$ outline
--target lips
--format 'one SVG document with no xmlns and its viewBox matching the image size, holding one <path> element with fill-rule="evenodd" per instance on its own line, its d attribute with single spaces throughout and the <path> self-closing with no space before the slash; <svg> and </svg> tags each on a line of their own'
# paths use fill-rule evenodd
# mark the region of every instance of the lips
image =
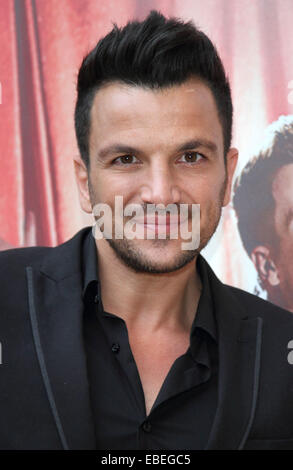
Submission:
<svg viewBox="0 0 293 470">
<path fill-rule="evenodd" d="M 171 235 L 173 233 L 177 235 L 179 230 L 180 224 L 184 222 L 184 220 L 180 221 L 180 215 L 174 215 L 166 214 L 166 216 L 160 216 L 151 214 L 153 215 L 146 216 L 142 219 L 135 219 L 135 223 L 144 230 L 150 231 L 158 235 L 161 234 Z M 185 217 L 185 222 L 187 219 Z"/>
<path fill-rule="evenodd" d="M 182 221 L 180 221 L 180 217 L 179 215 L 171 216 L 167 213 L 166 216 L 159 216 L 157 214 L 153 215 L 145 216 L 144 219 L 135 219 L 134 222 L 138 224 L 142 224 L 146 226 L 157 226 L 161 225 L 164 226 L 177 225 Z M 183 220 L 182 220 L 183 223 L 185 221 Z"/>
</svg>

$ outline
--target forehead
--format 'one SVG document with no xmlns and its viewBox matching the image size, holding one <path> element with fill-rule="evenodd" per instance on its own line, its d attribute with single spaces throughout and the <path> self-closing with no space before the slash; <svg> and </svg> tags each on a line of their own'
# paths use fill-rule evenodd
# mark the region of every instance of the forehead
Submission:
<svg viewBox="0 0 293 470">
<path fill-rule="evenodd" d="M 104 86 L 96 93 L 91 112 L 91 141 L 96 142 L 109 139 L 114 135 L 123 138 L 131 137 L 131 139 L 144 138 L 148 140 L 151 136 L 157 139 L 164 134 L 164 138 L 168 137 L 174 139 L 178 132 L 209 138 L 216 140 L 219 146 L 223 147 L 223 133 L 214 97 L 208 86 L 196 79 L 191 79 L 180 85 L 156 90 L 135 86 L 131 86 L 118 82 L 109 83 Z"/>
</svg>

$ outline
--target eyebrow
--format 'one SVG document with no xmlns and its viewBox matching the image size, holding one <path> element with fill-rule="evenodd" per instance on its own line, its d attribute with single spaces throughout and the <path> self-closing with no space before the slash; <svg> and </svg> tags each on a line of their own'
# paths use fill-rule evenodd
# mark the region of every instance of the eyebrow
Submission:
<svg viewBox="0 0 293 470">
<path fill-rule="evenodd" d="M 207 139 L 193 139 L 195 140 L 191 140 L 184 143 L 176 150 L 181 151 L 182 151 L 200 147 L 206 148 L 212 152 L 217 152 L 218 149 L 216 144 L 213 142 Z"/>
<path fill-rule="evenodd" d="M 107 158 L 110 155 L 122 153 L 127 154 L 143 153 L 137 148 L 130 146 L 117 143 L 117 144 L 114 143 L 98 151 L 98 156 L 103 159 Z M 200 138 L 202 139 L 195 139 L 187 141 L 180 145 L 175 151 L 184 151 L 192 149 L 195 149 L 200 147 L 205 148 L 214 153 L 216 153 L 218 149 L 217 145 L 213 142 L 207 139 Z"/>
</svg>

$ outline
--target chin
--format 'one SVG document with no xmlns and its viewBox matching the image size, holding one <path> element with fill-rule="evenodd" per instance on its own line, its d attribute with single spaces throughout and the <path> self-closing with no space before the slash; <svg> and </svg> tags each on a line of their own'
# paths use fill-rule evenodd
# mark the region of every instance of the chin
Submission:
<svg viewBox="0 0 293 470">
<path fill-rule="evenodd" d="M 164 273 L 176 271 L 192 261 L 197 253 L 191 251 L 185 251 L 181 249 L 181 241 L 179 244 L 177 240 L 149 240 L 145 241 L 125 240 L 112 240 L 108 239 L 107 241 L 112 248 L 116 255 L 123 263 L 137 272 L 154 273 Z"/>
</svg>

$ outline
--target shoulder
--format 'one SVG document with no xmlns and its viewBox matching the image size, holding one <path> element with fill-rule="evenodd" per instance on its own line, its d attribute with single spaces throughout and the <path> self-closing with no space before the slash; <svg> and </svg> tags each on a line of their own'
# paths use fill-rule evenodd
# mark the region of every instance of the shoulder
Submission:
<svg viewBox="0 0 293 470">
<path fill-rule="evenodd" d="M 215 302 L 219 304 L 219 307 L 227 308 L 234 311 L 235 315 L 238 315 L 242 317 L 253 318 L 260 317 L 266 320 L 266 323 L 269 323 L 273 325 L 284 323 L 289 323 L 292 329 L 293 323 L 293 313 L 242 289 L 223 283 L 217 276 L 203 256 L 198 256 L 198 265 L 200 274 L 204 282 L 207 282 L 210 287 L 212 296 Z"/>
<path fill-rule="evenodd" d="M 80 252 L 83 241 L 91 229 L 91 227 L 85 227 L 78 232 L 71 238 L 63 243 L 54 247 L 42 246 L 9 249 L 0 252 L 0 280 L 6 284 L 12 280 L 23 279 L 25 278 L 26 267 L 30 266 L 37 269 L 50 266 L 51 272 L 58 272 L 61 266 L 67 267 L 73 270 L 79 265 Z"/>
<path fill-rule="evenodd" d="M 8 271 L 17 270 L 31 264 L 35 264 L 41 263 L 41 261 L 45 255 L 55 248 L 51 247 L 26 247 L 24 248 L 16 248 L 5 250 L 0 252 L 0 270 L 3 274 Z"/>
<path fill-rule="evenodd" d="M 21 300 L 23 302 L 26 297 L 27 280 L 26 275 L 26 266 L 32 266 L 38 269 L 41 266 L 45 255 L 56 248 L 44 247 L 27 247 L 25 248 L 19 248 L 11 249 L 0 252 L 0 281 L 1 285 L 0 296 L 0 304 L 2 309 L 7 308 L 14 310 Z"/>
<path fill-rule="evenodd" d="M 232 295 L 237 298 L 238 302 L 244 307 L 248 317 L 260 317 L 264 318 L 267 322 L 281 326 L 282 322 L 288 323 L 293 327 L 293 313 L 257 296 L 241 289 L 231 286 L 224 284 L 224 287 L 229 290 Z"/>
</svg>

